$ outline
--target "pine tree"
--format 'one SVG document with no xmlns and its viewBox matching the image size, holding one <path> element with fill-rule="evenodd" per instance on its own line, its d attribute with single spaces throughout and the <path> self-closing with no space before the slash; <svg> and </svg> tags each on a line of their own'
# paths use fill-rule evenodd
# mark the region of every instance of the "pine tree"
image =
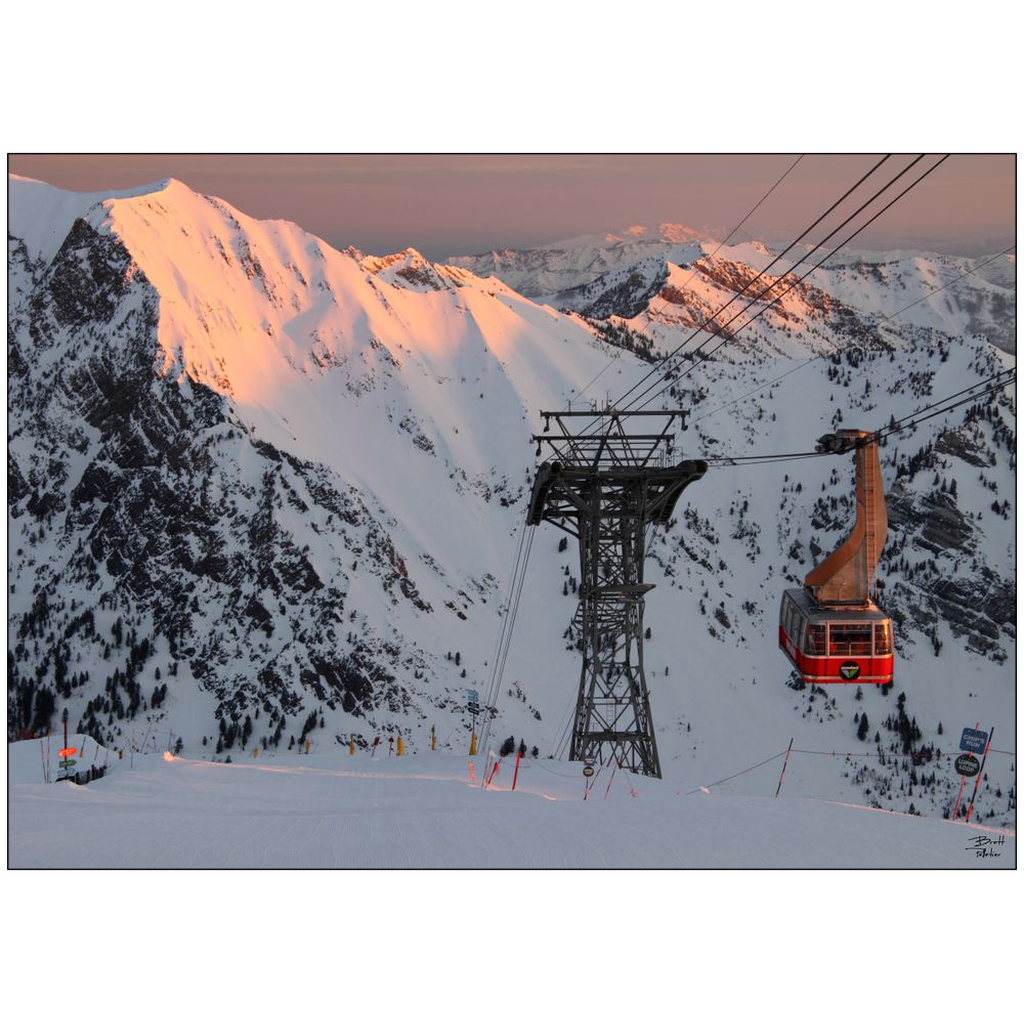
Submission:
<svg viewBox="0 0 1024 1024">
<path fill-rule="evenodd" d="M 861 717 L 859 726 L 857 732 L 858 739 L 862 741 L 866 738 L 869 728 L 868 716 L 864 713 Z"/>
</svg>

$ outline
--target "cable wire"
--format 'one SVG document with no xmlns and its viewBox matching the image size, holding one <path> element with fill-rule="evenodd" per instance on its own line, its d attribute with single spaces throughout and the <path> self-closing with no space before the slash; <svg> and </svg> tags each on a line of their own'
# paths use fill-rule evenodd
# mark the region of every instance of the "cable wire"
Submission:
<svg viewBox="0 0 1024 1024">
<path fill-rule="evenodd" d="M 692 273 L 681 288 L 685 289 L 697 274 L 697 265 L 701 260 L 706 258 L 710 262 L 755 212 L 763 204 L 804 157 L 802 153 L 742 219 L 716 247 L 708 257 L 703 254 L 694 261 Z M 581 389 L 570 396 L 569 405 L 575 400 L 582 397 L 587 391 L 618 359 L 617 354 Z M 650 324 L 648 323 L 639 333 L 644 334 Z M 668 300 L 664 300 L 662 309 L 669 304 Z"/>
<path fill-rule="evenodd" d="M 979 399 L 996 393 L 1016 383 L 1015 370 L 1012 378 L 997 384 L 977 394 L 970 395 L 951 405 L 938 409 L 933 412 L 920 416 L 906 425 L 883 431 L 878 434 L 879 439 L 908 430 L 927 420 Z"/>
<path fill-rule="evenodd" d="M 823 258 L 802 275 L 794 280 L 785 290 L 766 304 L 751 318 L 732 333 L 732 338 L 759 318 L 814 272 L 819 269 L 834 255 L 862 232 L 911 190 L 941 165 L 950 156 L 947 154 L 941 158 L 900 193 L 836 246 Z M 642 408 L 658 398 L 699 365 L 695 358 L 706 342 L 687 355 L 691 360 L 690 366 L 675 378 L 666 378 L 666 384 L 656 393 L 642 403 L 639 408 Z M 753 305 L 771 289 L 767 288 L 743 309 L 717 330 L 722 330 Z M 729 341 L 731 337 L 722 337 L 721 342 L 704 355 L 701 362 L 706 361 Z M 869 201 L 867 205 L 889 188 L 895 181 L 921 158 L 917 159 L 894 178 Z M 652 390 L 656 383 L 644 392 L 645 395 Z"/>
<path fill-rule="evenodd" d="M 696 423 L 715 415 L 773 386 L 790 375 L 822 359 L 833 356 L 834 352 L 826 352 L 801 363 L 775 378 L 712 410 L 694 418 L 692 422 Z M 899 315 L 928 298 L 947 288 L 1011 252 L 1016 248 L 1014 244 L 998 254 L 967 270 L 949 282 L 927 293 L 908 305 L 875 321 L 873 326 L 877 327 Z M 866 354 L 868 350 L 866 346 L 853 343 L 842 351 L 858 350 Z"/>
<path fill-rule="evenodd" d="M 488 694 L 487 713 L 481 740 L 481 750 L 486 751 L 491 731 L 491 724 L 496 712 L 497 698 L 499 693 L 517 616 L 529 559 L 536 530 L 525 527 L 528 533 L 517 583 L 513 580 L 514 597 L 510 608 L 506 615 L 506 623 L 507 629 L 503 629 L 504 647 L 497 658 L 493 667 L 491 687 Z"/>
<path fill-rule="evenodd" d="M 938 405 L 951 400 L 988 383 L 993 382 L 1006 375 L 1013 375 L 1017 372 L 1015 366 L 1000 371 L 978 382 L 935 402 L 931 403 L 920 410 L 898 420 L 891 421 L 884 429 L 895 433 L 895 428 L 899 425 Z"/>
<path fill-rule="evenodd" d="M 748 289 L 759 280 L 819 224 L 840 205 L 883 164 L 892 156 L 887 155 L 879 161 L 795 239 L 758 274 L 712 315 L 712 322 Z M 680 352 L 685 345 L 703 331 L 699 327 L 674 350 L 661 359 L 658 365 L 636 383 L 622 396 L 617 404 L 621 404 L 638 388 Z M 893 183 L 894 178 L 868 202 L 872 201 Z"/>
<path fill-rule="evenodd" d="M 931 418 L 998 392 L 1016 383 L 1016 368 L 1004 370 L 955 393 L 938 400 L 898 421 L 873 432 L 878 440 L 908 430 Z M 759 464 L 763 465 L 809 458 L 828 457 L 838 453 L 815 451 L 782 453 L 747 456 L 707 455 L 703 460 L 712 465 L 729 465 L 738 467 L 746 465 Z M 1008 374 L 1012 375 L 1007 379 L 985 386 Z M 948 405 L 953 399 L 966 394 L 961 400 Z"/>
</svg>

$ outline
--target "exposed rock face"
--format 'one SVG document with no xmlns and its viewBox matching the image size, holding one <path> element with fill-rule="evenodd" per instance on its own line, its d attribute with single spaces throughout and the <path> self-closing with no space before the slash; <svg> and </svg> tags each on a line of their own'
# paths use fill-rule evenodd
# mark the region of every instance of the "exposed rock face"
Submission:
<svg viewBox="0 0 1024 1024">
<path fill-rule="evenodd" d="M 28 278 L 24 306 L 12 320 L 9 390 L 12 415 L 8 472 L 10 516 L 35 544 L 12 553 L 12 579 L 29 581 L 38 597 L 29 613 L 12 619 L 10 692 L 13 729 L 42 725 L 39 686 L 54 680 L 59 697 L 70 698 L 73 690 L 92 697 L 83 725 L 105 732 L 127 711 L 144 711 L 149 702 L 136 681 L 145 670 L 191 676 L 216 700 L 216 718 L 227 724 L 260 707 L 274 719 L 296 710 L 310 693 L 327 707 L 360 713 L 376 698 L 409 704 L 409 693 L 393 686 L 395 665 L 418 657 L 387 642 L 365 621 L 346 637 L 346 565 L 376 574 L 393 602 L 404 601 L 429 612 L 385 526 L 369 511 L 361 495 L 325 468 L 296 458 L 249 434 L 224 396 L 187 377 L 174 380 L 155 372 L 160 298 L 119 240 L 78 219 L 49 267 L 32 267 L 22 256 L 19 267 Z M 324 534 L 325 541 L 339 543 L 338 557 L 316 565 L 309 546 L 287 524 L 289 508 L 303 516 L 312 535 L 326 522 L 338 522 L 345 533 Z M 83 678 L 73 669 L 89 648 L 118 668 L 112 681 Z M 115 646 L 97 624 L 114 618 L 131 623 Z"/>
<path fill-rule="evenodd" d="M 969 649 L 1001 662 L 1009 656 L 1005 646 L 1015 641 L 1016 594 L 1014 581 L 978 559 L 979 535 L 970 518 L 958 508 L 955 491 L 919 491 L 899 480 L 886 497 L 891 535 L 883 557 L 890 560 L 889 567 L 895 577 L 887 601 L 894 614 L 907 620 L 925 633 L 933 633 L 936 623 L 945 621 L 954 636 L 962 638 Z M 948 434 L 943 434 L 935 446 L 935 451 L 953 451 L 969 465 L 988 465 L 988 459 L 974 461 L 981 447 L 949 442 Z M 922 561 L 907 553 L 908 549 L 925 556 Z"/>
</svg>

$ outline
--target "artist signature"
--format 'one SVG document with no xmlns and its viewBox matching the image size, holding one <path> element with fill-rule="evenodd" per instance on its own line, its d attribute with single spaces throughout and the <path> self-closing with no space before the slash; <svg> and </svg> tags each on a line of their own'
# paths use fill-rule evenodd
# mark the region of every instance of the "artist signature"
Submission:
<svg viewBox="0 0 1024 1024">
<path fill-rule="evenodd" d="M 1001 835 L 994 838 L 983 835 L 979 835 L 974 837 L 969 845 L 964 849 L 975 852 L 976 857 L 997 857 L 1001 855 L 1000 851 L 993 849 L 996 846 L 1002 846 L 1005 842 L 1005 838 Z"/>
</svg>

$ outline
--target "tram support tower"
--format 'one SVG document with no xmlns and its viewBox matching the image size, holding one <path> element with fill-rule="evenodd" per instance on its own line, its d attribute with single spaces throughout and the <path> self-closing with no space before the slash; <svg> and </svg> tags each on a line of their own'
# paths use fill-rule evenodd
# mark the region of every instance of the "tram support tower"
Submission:
<svg viewBox="0 0 1024 1024">
<path fill-rule="evenodd" d="M 685 428 L 683 411 L 632 411 L 609 409 L 602 411 L 542 412 L 545 433 L 533 436 L 539 457 L 547 445 L 549 458 L 538 467 L 528 512 L 528 525 L 549 521 L 578 539 L 580 562 L 579 604 L 573 621 L 582 643 L 582 666 L 569 756 L 571 761 L 593 757 L 603 764 L 615 759 L 627 770 L 660 778 L 661 773 L 644 670 L 643 653 L 645 595 L 655 586 L 644 582 L 645 541 L 648 527 L 668 524 L 682 490 L 705 474 L 708 464 L 701 460 L 673 461 L 675 428 Z"/>
</svg>

